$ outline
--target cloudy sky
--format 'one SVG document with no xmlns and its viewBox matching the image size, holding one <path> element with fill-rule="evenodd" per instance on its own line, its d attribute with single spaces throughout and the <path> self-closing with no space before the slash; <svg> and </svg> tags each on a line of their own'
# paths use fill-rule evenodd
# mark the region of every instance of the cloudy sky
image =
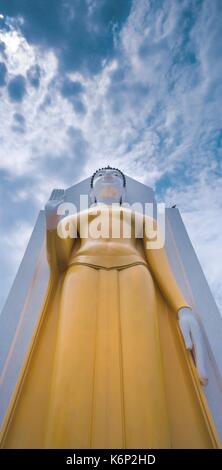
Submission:
<svg viewBox="0 0 222 470">
<path fill-rule="evenodd" d="M 222 103 L 222 0 L 0 0 L 0 127 L 1 229 L 0 262 L 1 295 L 0 306 L 4 302 L 20 262 L 39 210 L 43 207 L 53 187 L 67 187 L 90 175 L 97 168 L 108 164 L 117 166 L 127 174 L 153 187 L 156 191 L 158 200 L 178 206 L 217 302 L 222 312 L 222 213 L 221 209 Z"/>
</svg>

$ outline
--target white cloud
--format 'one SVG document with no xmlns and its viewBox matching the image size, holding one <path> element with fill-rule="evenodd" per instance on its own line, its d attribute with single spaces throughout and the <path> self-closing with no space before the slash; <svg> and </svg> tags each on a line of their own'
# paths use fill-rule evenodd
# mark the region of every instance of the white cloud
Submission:
<svg viewBox="0 0 222 470">
<path fill-rule="evenodd" d="M 60 73 L 55 52 L 28 44 L 18 29 L 12 27 L 9 32 L 3 32 L 0 38 L 6 45 L 8 80 L 18 74 L 26 75 L 29 68 L 37 62 L 41 69 L 41 81 L 38 89 L 27 84 L 27 92 L 21 103 L 11 103 L 6 88 L 1 88 L 0 151 L 0 168 L 8 173 L 15 183 L 13 200 L 30 201 L 38 208 L 42 207 L 53 187 L 65 187 L 87 176 L 98 167 L 108 164 L 118 166 L 129 175 L 154 187 L 166 174 L 171 176 L 171 187 L 166 193 L 166 199 L 177 203 L 180 207 L 189 232 L 211 286 L 221 307 L 222 303 L 219 291 L 221 272 L 219 255 L 213 262 L 214 255 L 221 252 L 220 183 L 221 164 L 218 137 L 222 124 L 221 108 L 218 104 L 221 96 L 221 62 L 220 43 L 221 27 L 216 2 L 205 0 L 202 7 L 187 0 L 180 2 L 165 1 L 162 8 L 157 3 L 144 0 L 136 0 L 130 16 L 115 40 L 117 55 L 110 61 L 105 61 L 101 72 L 93 76 L 84 76 L 79 72 L 70 72 L 69 79 L 80 81 L 85 90 L 82 99 L 87 111 L 86 115 L 76 113 L 71 102 L 59 94 L 63 77 Z M 16 132 L 12 129 L 15 111 L 25 117 L 25 132 Z M 31 188 L 15 187 L 21 177 L 31 181 Z M 75 138 L 84 146 L 85 158 L 80 157 L 74 143 Z M 78 137 L 71 138 L 68 131 L 71 127 L 81 131 Z M 70 172 L 64 171 L 65 164 L 70 166 Z M 20 213 L 17 220 L 22 220 L 24 214 Z M 13 242 L 17 247 L 19 242 L 16 238 Z M 161 197 L 165 195 L 166 185 L 162 192 Z M 63 157 L 64 165 L 58 167 Z M 188 10 L 191 15 L 183 16 Z"/>
</svg>

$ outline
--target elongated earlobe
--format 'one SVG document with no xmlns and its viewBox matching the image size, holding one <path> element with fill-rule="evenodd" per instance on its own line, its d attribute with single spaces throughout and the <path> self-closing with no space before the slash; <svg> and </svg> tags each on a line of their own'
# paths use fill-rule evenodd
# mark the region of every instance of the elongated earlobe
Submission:
<svg viewBox="0 0 222 470">
<path fill-rule="evenodd" d="M 123 191 L 121 196 L 120 203 L 121 205 L 125 202 L 126 198 L 126 189 L 127 188 L 123 187 Z"/>
<path fill-rule="evenodd" d="M 96 197 L 95 197 L 93 189 L 91 189 L 89 193 L 90 201 L 91 204 L 97 203 Z"/>
</svg>

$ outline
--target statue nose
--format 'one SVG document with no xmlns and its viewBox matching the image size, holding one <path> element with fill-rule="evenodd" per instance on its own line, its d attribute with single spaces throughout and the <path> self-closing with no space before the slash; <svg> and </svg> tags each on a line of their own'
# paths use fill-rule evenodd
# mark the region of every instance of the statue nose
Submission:
<svg viewBox="0 0 222 470">
<path fill-rule="evenodd" d="M 108 181 L 109 182 L 113 180 L 113 176 L 112 175 L 108 175 L 104 177 L 105 181 Z"/>
</svg>

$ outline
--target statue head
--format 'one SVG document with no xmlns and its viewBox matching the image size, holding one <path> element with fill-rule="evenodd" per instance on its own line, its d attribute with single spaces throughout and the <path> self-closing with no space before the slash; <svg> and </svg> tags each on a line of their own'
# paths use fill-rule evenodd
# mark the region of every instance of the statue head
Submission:
<svg viewBox="0 0 222 470">
<path fill-rule="evenodd" d="M 117 203 L 121 204 L 122 203 L 126 185 L 126 179 L 124 175 L 121 170 L 108 166 L 103 168 L 98 169 L 92 176 L 91 181 L 91 198 L 93 203 L 101 203 L 108 204 Z"/>
</svg>

